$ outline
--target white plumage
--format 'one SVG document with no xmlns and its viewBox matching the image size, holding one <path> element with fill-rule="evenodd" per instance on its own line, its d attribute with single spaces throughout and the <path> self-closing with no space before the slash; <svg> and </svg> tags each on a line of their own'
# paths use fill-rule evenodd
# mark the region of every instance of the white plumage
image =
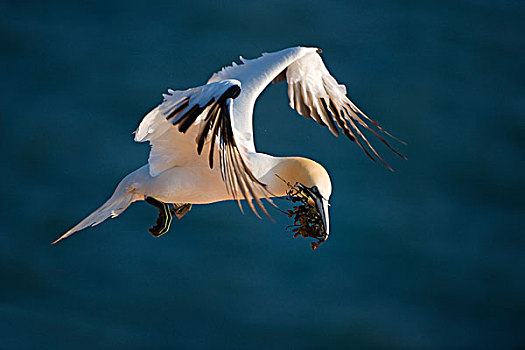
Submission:
<svg viewBox="0 0 525 350">
<path fill-rule="evenodd" d="M 128 175 L 120 182 L 111 198 L 98 209 L 59 238 L 56 242 L 86 227 L 97 225 L 109 217 L 115 217 L 122 213 L 132 202 L 149 198 L 165 203 L 180 203 L 203 204 L 232 199 L 238 200 L 245 199 L 252 210 L 258 215 L 258 209 L 269 215 L 260 199 L 286 195 L 288 188 L 281 178 L 313 189 L 312 199 L 323 218 L 324 229 L 327 237 L 329 231 L 328 202 L 332 189 L 328 173 L 321 165 L 309 159 L 298 157 L 277 157 L 257 152 L 253 141 L 253 111 L 256 99 L 269 83 L 286 80 L 291 107 L 304 117 L 311 118 L 321 125 L 327 126 L 334 135 L 338 135 L 340 130 L 349 138 L 354 141 L 373 159 L 377 158 L 387 166 L 361 131 L 360 127 L 368 130 L 399 155 L 367 122 L 371 123 L 380 132 L 387 133 L 374 121 L 370 119 L 351 102 L 346 95 L 346 87 L 335 80 L 324 65 L 317 48 L 295 47 L 272 53 L 265 53 L 257 59 L 247 60 L 241 57 L 242 64 L 234 63 L 214 74 L 205 85 L 181 91 L 169 90 L 161 104 L 146 115 L 135 132 L 135 141 L 140 142 L 148 141 L 152 147 L 147 164 Z"/>
</svg>

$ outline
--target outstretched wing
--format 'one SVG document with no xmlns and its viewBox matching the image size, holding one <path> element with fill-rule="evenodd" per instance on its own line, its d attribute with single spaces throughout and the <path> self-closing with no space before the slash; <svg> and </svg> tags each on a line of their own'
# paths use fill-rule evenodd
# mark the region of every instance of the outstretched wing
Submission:
<svg viewBox="0 0 525 350">
<path fill-rule="evenodd" d="M 359 126 L 369 131 L 395 153 L 405 159 L 407 158 L 391 146 L 378 132 L 383 133 L 402 143 L 404 143 L 391 135 L 386 131 L 375 121 L 366 116 L 346 95 L 346 87 L 338 83 L 329 72 L 318 53 L 310 52 L 291 63 L 284 72 L 276 77 L 275 82 L 282 80 L 285 72 L 288 85 L 288 93 L 290 101 L 290 106 L 303 116 L 314 119 L 317 123 L 328 128 L 335 136 L 339 135 L 338 127 L 349 139 L 356 142 L 371 159 L 375 161 L 374 154 L 389 170 L 393 170 L 380 156 L 361 130 Z M 370 127 L 367 122 L 373 125 L 377 131 Z"/>
<path fill-rule="evenodd" d="M 265 185 L 256 178 L 244 159 L 241 145 L 237 144 L 232 126 L 231 111 L 231 101 L 237 97 L 241 91 L 240 81 L 229 79 L 207 84 L 203 86 L 182 91 L 168 90 L 169 94 L 164 95 L 165 100 L 162 104 L 144 118 L 136 132 L 135 140 L 140 142 L 150 141 L 152 148 L 149 161 L 153 177 L 170 167 L 170 162 L 190 161 L 187 154 L 181 154 L 181 146 L 189 144 L 187 139 L 177 143 L 170 143 L 169 138 L 175 134 L 190 134 L 195 140 L 196 144 L 192 147 L 200 156 L 206 148 L 208 152 L 207 160 L 210 168 L 215 168 L 215 157 L 218 156 L 221 175 L 228 191 L 238 202 L 242 210 L 239 199 L 246 199 L 247 203 L 257 216 L 260 216 L 252 202 L 254 201 L 267 216 L 269 215 L 259 198 L 264 197 L 268 198 L 269 193 Z M 194 152 L 188 152 L 195 163 L 204 158 L 196 156 Z"/>
</svg>

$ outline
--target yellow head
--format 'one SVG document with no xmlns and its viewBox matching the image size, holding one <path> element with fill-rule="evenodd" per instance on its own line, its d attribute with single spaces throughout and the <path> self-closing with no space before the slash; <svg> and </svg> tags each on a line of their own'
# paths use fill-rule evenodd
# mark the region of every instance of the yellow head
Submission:
<svg viewBox="0 0 525 350">
<path fill-rule="evenodd" d="M 312 160 L 300 157 L 287 157 L 279 159 L 278 165 L 273 168 L 267 175 L 269 189 L 274 195 L 283 196 L 287 194 L 288 186 L 283 180 L 293 185 L 298 184 L 302 186 L 305 190 L 304 191 L 315 205 L 322 217 L 326 234 L 329 235 L 329 199 L 332 191 L 332 187 L 329 175 L 323 166 Z"/>
</svg>

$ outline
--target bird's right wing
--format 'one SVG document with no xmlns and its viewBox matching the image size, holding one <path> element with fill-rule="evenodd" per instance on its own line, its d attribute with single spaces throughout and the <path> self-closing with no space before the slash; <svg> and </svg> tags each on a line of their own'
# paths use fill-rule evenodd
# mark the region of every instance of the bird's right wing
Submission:
<svg viewBox="0 0 525 350">
<path fill-rule="evenodd" d="M 216 73 L 210 78 L 209 82 L 213 82 L 228 79 L 235 79 L 241 81 L 243 88 L 243 92 L 239 98 L 239 105 L 233 121 L 234 127 L 254 152 L 252 113 L 256 99 L 271 81 L 275 83 L 286 80 L 288 84 L 288 93 L 290 100 L 290 106 L 303 116 L 314 120 L 319 124 L 327 127 L 335 135 L 339 135 L 339 129 L 351 140 L 356 142 L 361 149 L 373 160 L 379 159 L 388 169 L 393 170 L 381 157 L 361 129 L 368 130 L 389 148 L 401 157 L 406 158 L 391 146 L 380 134 L 383 133 L 396 139 L 359 109 L 347 96 L 346 86 L 338 83 L 328 70 L 319 54 L 321 50 L 316 48 L 308 47 L 294 47 L 271 53 L 263 53 L 259 58 L 247 60 L 241 57 L 242 64 L 233 63 Z"/>
</svg>

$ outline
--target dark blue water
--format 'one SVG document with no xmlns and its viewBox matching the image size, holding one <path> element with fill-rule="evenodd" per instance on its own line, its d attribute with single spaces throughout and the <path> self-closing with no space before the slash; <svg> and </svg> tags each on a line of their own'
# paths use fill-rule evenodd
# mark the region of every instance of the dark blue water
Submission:
<svg viewBox="0 0 525 350">
<path fill-rule="evenodd" d="M 523 348 L 525 344 L 525 237 L 522 226 L 524 214 L 525 80 L 525 7 L 522 1 L 374 1 L 347 2 L 280 1 L 250 2 L 162 2 L 100 1 L 90 5 L 68 2 L 0 2 L 0 125 L 3 145 L 0 268 L 0 337 L 3 348 L 240 348 L 283 348 L 328 347 L 406 349 L 443 348 Z M 159 103 L 166 88 L 181 89 L 202 84 L 215 71 L 242 55 L 248 58 L 298 44 L 322 47 L 325 62 L 357 104 L 394 134 L 408 141 L 406 163 L 379 146 L 395 173 L 369 161 L 355 145 L 324 130 L 288 109 L 285 84 L 273 86 L 261 96 L 255 110 L 255 133 L 257 148 L 270 154 L 309 156 L 325 165 L 333 180 L 330 239 L 313 253 L 306 241 L 283 230 L 289 221 L 275 212 L 276 223 L 240 213 L 234 202 L 195 207 L 162 238 L 154 239 L 146 232 L 156 218 L 155 209 L 143 203 L 135 204 L 117 219 L 82 232 L 54 247 L 48 244 L 102 203 L 122 177 L 147 161 L 148 145 L 133 143 L 131 134 L 147 111 Z"/>
</svg>

